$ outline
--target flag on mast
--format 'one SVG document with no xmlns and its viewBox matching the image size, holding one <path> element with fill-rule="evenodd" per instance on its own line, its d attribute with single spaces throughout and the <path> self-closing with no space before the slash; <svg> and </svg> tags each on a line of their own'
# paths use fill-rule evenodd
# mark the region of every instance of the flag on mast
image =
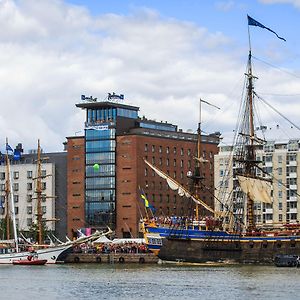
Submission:
<svg viewBox="0 0 300 300">
<path fill-rule="evenodd" d="M 248 25 L 251 26 L 256 26 L 266 29 L 271 32 L 275 34 L 278 38 L 284 41 L 286 41 L 286 39 L 283 39 L 285 38 L 279 36 L 276 32 L 260 23 L 254 19 L 252 18 L 248 15 L 247 14 L 248 20 Z"/>
</svg>

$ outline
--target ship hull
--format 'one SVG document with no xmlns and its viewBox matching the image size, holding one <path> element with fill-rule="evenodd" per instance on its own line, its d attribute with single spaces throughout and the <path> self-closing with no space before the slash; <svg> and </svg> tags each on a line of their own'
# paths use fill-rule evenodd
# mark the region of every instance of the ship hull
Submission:
<svg viewBox="0 0 300 300">
<path fill-rule="evenodd" d="M 51 247 L 47 248 L 39 249 L 36 250 L 37 255 L 40 260 L 46 260 L 48 265 L 49 264 L 54 264 L 58 262 L 59 256 L 60 256 L 66 251 L 73 246 L 71 245 L 65 245 L 63 246 Z M 32 252 L 28 251 L 23 251 L 25 252 L 10 253 L 0 254 L 0 264 L 13 264 L 14 259 L 15 260 L 27 260 L 28 256 L 32 256 Z"/>
<path fill-rule="evenodd" d="M 163 238 L 162 241 L 162 246 L 158 254 L 159 258 L 165 261 L 174 261 L 198 263 L 202 263 L 210 261 L 218 262 L 223 261 L 230 261 L 240 263 L 273 263 L 276 255 L 284 254 L 295 255 L 300 255 L 300 237 L 294 238 L 287 237 L 273 238 L 269 238 L 242 238 L 235 240 L 213 239 L 197 239 Z"/>
</svg>

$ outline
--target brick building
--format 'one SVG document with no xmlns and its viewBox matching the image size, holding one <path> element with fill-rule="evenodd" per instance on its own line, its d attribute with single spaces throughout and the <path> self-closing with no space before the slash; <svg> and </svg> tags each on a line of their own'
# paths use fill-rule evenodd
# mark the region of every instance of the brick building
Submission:
<svg viewBox="0 0 300 300">
<path fill-rule="evenodd" d="M 152 121 L 138 116 L 138 107 L 108 101 L 98 102 L 82 102 L 76 106 L 86 111 L 85 133 L 83 137 L 67 137 L 68 165 L 68 231 L 69 235 L 78 228 L 83 227 L 105 228 L 105 226 L 109 226 L 116 231 L 116 237 L 139 236 L 139 218 L 146 213 L 140 197 L 140 188 L 144 191 L 149 201 L 156 208 L 156 215 L 191 215 L 194 209 L 194 205 L 190 200 L 181 197 L 169 188 L 164 180 L 155 174 L 144 162 L 144 158 L 187 187 L 190 182 L 186 175 L 188 171 L 193 171 L 195 162 L 194 157 L 197 144 L 197 134 L 181 132 L 176 125 L 168 123 Z M 208 160 L 203 173 L 203 185 L 207 187 L 200 191 L 203 200 L 213 207 L 214 173 L 213 159 L 218 150 L 219 134 L 201 136 L 201 155 Z"/>
</svg>

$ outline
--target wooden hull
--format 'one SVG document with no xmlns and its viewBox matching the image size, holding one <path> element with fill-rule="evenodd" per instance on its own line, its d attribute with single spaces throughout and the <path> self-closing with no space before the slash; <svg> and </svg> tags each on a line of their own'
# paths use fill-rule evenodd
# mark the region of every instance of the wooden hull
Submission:
<svg viewBox="0 0 300 300">
<path fill-rule="evenodd" d="M 212 240 L 206 239 L 186 239 L 166 238 L 162 239 L 162 246 L 158 254 L 159 258 L 165 261 L 176 261 L 202 263 L 210 261 L 220 262 L 221 261 L 230 261 L 240 263 L 273 263 L 276 255 L 284 254 L 300 256 L 300 238 L 298 235 L 297 238 L 275 239 L 258 239 L 220 240 L 216 239 Z"/>
</svg>

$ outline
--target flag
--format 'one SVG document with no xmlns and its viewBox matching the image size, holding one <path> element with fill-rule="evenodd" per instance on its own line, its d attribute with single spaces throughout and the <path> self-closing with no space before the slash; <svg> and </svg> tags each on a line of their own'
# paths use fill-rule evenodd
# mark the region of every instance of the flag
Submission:
<svg viewBox="0 0 300 300">
<path fill-rule="evenodd" d="M 20 150 L 15 149 L 14 152 L 13 160 L 14 159 L 16 161 L 21 159 L 21 154 Z"/>
<path fill-rule="evenodd" d="M 6 145 L 6 151 L 10 151 L 13 152 L 13 150 L 9 144 L 7 142 Z"/>
<path fill-rule="evenodd" d="M 144 200 L 144 204 L 146 208 L 149 208 L 149 202 L 144 194 L 141 194 L 141 198 Z"/>
<path fill-rule="evenodd" d="M 252 18 L 248 15 L 247 14 L 248 20 L 248 25 L 251 26 L 256 26 L 266 29 L 271 32 L 275 34 L 278 38 L 284 41 L 286 41 L 285 39 L 279 36 L 278 35 L 278 34 L 269 28 L 260 23 Z"/>
<path fill-rule="evenodd" d="M 142 200 L 143 201 L 146 208 L 149 208 L 155 213 L 156 210 L 154 206 L 150 204 L 144 193 L 141 191 L 141 195 L 140 196 Z"/>
</svg>

